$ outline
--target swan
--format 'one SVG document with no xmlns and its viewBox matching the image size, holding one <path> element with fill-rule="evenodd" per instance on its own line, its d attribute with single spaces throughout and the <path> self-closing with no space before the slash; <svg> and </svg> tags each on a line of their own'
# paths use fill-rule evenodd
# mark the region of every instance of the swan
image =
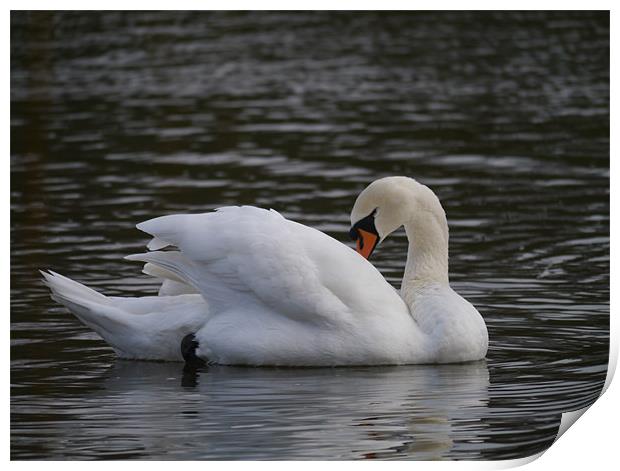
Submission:
<svg viewBox="0 0 620 471">
<path fill-rule="evenodd" d="M 487 353 L 488 337 L 485 322 L 475 307 L 450 288 L 448 274 L 448 223 L 441 203 L 431 189 L 409 177 L 385 177 L 372 182 L 358 196 L 352 209 L 350 235 L 356 242 L 356 250 L 317 230 L 284 218 L 278 212 L 250 206 L 225 207 L 203 214 L 177 214 L 159 217 L 136 225 L 152 237 L 146 253 L 131 255 L 125 258 L 144 263 L 144 273 L 163 279 L 159 295 L 135 298 L 108 297 L 54 272 L 41 272 L 54 300 L 64 305 L 88 326 L 98 333 L 122 358 L 181 361 L 230 365 L 276 366 L 338 366 L 465 362 L 482 359 Z M 378 244 L 403 225 L 409 241 L 406 266 L 399 293 L 368 260 Z"/>
</svg>

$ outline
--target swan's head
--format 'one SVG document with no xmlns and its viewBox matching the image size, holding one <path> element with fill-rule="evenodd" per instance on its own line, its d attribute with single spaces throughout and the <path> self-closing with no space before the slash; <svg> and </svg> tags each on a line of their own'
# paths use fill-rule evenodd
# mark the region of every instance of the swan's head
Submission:
<svg viewBox="0 0 620 471">
<path fill-rule="evenodd" d="M 445 214 L 437 197 L 429 188 L 408 177 L 396 176 L 382 178 L 373 182 L 362 191 L 356 200 L 351 213 L 351 224 L 350 237 L 357 242 L 357 250 L 364 258 L 369 258 L 378 243 L 384 240 L 388 235 L 408 222 L 414 221 L 419 217 L 425 216 L 430 212 L 437 217 L 432 219 L 445 221 Z"/>
</svg>

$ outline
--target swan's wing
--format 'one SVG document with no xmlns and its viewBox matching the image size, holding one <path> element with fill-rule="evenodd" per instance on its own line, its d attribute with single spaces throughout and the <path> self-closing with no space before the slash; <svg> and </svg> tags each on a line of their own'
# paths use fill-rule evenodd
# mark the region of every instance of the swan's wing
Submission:
<svg viewBox="0 0 620 471">
<path fill-rule="evenodd" d="M 143 273 L 159 279 L 163 282 L 161 285 L 158 292 L 158 296 L 174 296 L 184 294 L 197 294 L 197 292 L 194 288 L 178 277 L 169 271 L 151 263 L 146 263 L 143 268 Z"/>
<path fill-rule="evenodd" d="M 138 225 L 139 229 L 152 235 L 157 242 L 154 246 L 172 245 L 178 247 L 179 251 L 157 251 L 127 257 L 133 260 L 148 262 L 167 270 L 202 293 L 215 313 L 233 309 L 265 309 L 297 320 L 340 319 L 362 308 L 385 307 L 386 297 L 393 301 L 400 298 L 372 265 L 349 248 L 321 232 L 287 220 L 275 211 L 246 206 L 221 208 L 215 212 L 193 215 L 171 215 L 150 220 Z"/>
</svg>

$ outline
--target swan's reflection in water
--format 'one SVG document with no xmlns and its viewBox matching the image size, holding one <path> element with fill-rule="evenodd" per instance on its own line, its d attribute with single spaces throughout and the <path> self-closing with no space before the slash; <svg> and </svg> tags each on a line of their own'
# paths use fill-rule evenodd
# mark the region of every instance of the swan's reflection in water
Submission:
<svg viewBox="0 0 620 471">
<path fill-rule="evenodd" d="M 101 420 L 100 427 L 111 427 L 106 449 L 118 445 L 127 452 L 139 450 L 142 456 L 155 458 L 272 459 L 320 459 L 389 458 L 442 459 L 456 447 L 466 446 L 485 430 L 480 420 L 487 409 L 489 376 L 485 361 L 458 365 L 315 369 L 296 369 L 212 367 L 199 370 L 184 368 L 179 364 L 117 361 L 105 374 L 103 388 L 91 399 L 99 403 L 99 415 L 80 417 L 87 422 Z M 98 426 L 85 429 L 100 436 Z M 189 442 L 195 455 L 187 457 Z"/>
</svg>

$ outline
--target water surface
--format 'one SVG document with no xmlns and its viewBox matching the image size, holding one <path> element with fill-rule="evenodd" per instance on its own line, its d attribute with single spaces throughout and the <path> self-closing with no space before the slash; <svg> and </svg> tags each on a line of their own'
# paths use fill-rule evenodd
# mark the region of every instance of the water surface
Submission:
<svg viewBox="0 0 620 471">
<path fill-rule="evenodd" d="M 547 448 L 555 438 L 561 412 L 589 405 L 600 392 L 606 374 L 609 326 L 609 17 L 607 13 L 414 13 L 410 14 L 264 13 L 96 13 L 12 12 L 11 21 L 11 449 L 12 459 L 500 459 L 526 456 Z M 432 187 L 445 206 L 450 226 L 450 269 L 452 286 L 479 308 L 489 328 L 490 346 L 487 361 L 463 365 L 316 369 L 213 368 L 186 372 L 181 364 L 118 361 L 105 343 L 49 298 L 36 270 L 49 267 L 114 296 L 153 294 L 157 285 L 122 256 L 141 251 L 147 239 L 133 225 L 150 217 L 178 212 L 200 212 L 232 203 L 273 207 L 284 215 L 347 242 L 348 215 L 357 193 L 371 180 L 393 174 L 409 175 Z M 372 262 L 398 288 L 406 256 L 406 237 L 401 230 L 376 250 Z"/>
</svg>

